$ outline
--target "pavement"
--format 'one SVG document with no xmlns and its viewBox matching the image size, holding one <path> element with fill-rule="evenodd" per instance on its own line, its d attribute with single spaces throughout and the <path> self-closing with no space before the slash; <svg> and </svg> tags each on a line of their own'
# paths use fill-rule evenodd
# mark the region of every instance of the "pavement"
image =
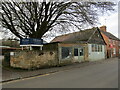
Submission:
<svg viewBox="0 0 120 90">
<path fill-rule="evenodd" d="M 75 63 L 73 64 L 60 67 L 54 67 L 42 69 L 32 70 L 34 71 L 30 70 L 19 70 L 21 69 L 17 70 L 19 69 L 7 68 L 2 68 L 2 82 L 1 80 L 2 83 L 11 81 L 20 79 L 32 77 L 46 74 L 51 73 L 59 72 L 60 71 L 69 70 L 75 68 L 80 68 L 85 67 L 91 65 L 93 65 L 99 63 L 109 62 L 114 60 L 118 60 L 118 58 L 112 58 L 103 60 L 91 62 L 78 63 Z"/>
<path fill-rule="evenodd" d="M 10 81 L 11 82 L 6 82 L 2 83 L 2 88 L 118 88 L 118 59 L 116 58 L 111 58 L 113 59 L 105 60 L 104 60 L 100 62 L 85 63 L 73 65 L 66 66 L 64 67 L 59 67 L 62 68 L 69 68 L 65 70 L 61 69 L 62 70 L 57 72 L 45 74 L 44 75 L 40 75 L 32 77 L 22 79 Z M 49 69 L 49 70 L 53 71 L 50 69 Z M 81 65 L 83 66 L 78 66 Z"/>
</svg>

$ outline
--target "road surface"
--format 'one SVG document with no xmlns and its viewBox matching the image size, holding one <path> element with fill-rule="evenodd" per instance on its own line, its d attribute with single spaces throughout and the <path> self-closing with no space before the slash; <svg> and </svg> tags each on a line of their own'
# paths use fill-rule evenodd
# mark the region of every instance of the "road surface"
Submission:
<svg viewBox="0 0 120 90">
<path fill-rule="evenodd" d="M 14 81 L 6 83 L 5 83 L 1 86 L 4 88 L 118 88 L 118 60 L 116 59 L 108 61 L 104 61 L 100 63 L 92 64 L 84 67 L 69 69 L 71 70 L 66 70 L 50 74 L 48 74 L 40 76 L 30 78 L 19 80 Z"/>
</svg>

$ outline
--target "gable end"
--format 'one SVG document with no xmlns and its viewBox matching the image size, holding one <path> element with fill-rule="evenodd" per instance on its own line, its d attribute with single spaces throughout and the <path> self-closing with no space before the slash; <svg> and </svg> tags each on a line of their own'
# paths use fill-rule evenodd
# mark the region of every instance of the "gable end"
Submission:
<svg viewBox="0 0 120 90">
<path fill-rule="evenodd" d="M 90 40 L 89 38 L 88 43 L 95 44 L 101 44 L 106 45 L 106 44 L 100 32 L 99 28 L 96 28 L 95 32 L 94 32 L 92 36 L 91 34 Z"/>
</svg>

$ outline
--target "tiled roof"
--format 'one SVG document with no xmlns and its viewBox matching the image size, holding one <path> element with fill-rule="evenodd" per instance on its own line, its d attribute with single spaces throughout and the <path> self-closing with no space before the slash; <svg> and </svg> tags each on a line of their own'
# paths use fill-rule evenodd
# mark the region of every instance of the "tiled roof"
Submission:
<svg viewBox="0 0 120 90">
<path fill-rule="evenodd" d="M 77 32 L 67 34 L 55 37 L 51 42 L 73 42 L 78 43 L 76 42 L 81 43 L 86 43 L 89 39 L 90 37 L 97 28 L 94 27 L 94 28 L 84 30 Z"/>
<path fill-rule="evenodd" d="M 120 40 L 120 39 L 116 37 L 112 34 L 108 32 L 103 32 L 105 31 L 100 30 L 101 32 L 111 39 L 116 40 Z"/>
</svg>

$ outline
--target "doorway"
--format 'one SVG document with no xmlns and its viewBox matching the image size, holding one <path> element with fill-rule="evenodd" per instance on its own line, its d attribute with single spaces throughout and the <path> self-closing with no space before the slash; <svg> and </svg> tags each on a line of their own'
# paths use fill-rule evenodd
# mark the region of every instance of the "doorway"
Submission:
<svg viewBox="0 0 120 90">
<path fill-rule="evenodd" d="M 75 60 L 80 62 L 84 60 L 84 48 L 80 47 L 82 48 L 74 48 L 74 58 Z"/>
</svg>

